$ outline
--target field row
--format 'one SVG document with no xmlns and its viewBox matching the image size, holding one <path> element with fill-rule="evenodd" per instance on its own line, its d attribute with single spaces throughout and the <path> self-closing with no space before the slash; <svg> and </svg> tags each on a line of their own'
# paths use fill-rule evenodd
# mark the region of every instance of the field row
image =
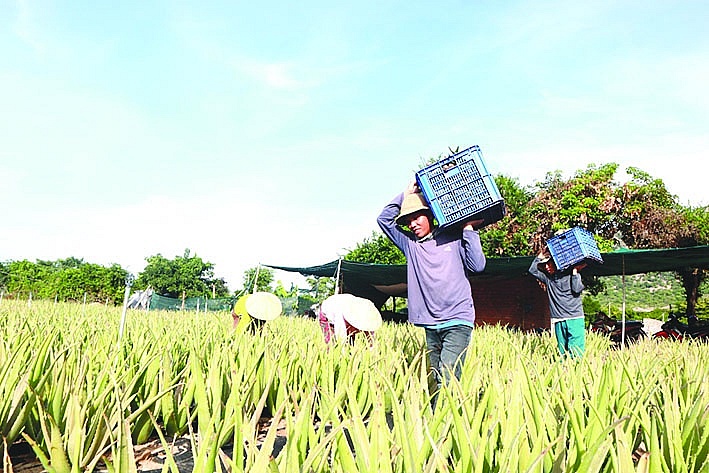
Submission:
<svg viewBox="0 0 709 473">
<path fill-rule="evenodd" d="M 28 442 L 49 472 L 93 471 L 106 465 L 113 471 L 137 471 L 132 447 L 159 437 L 166 447 L 177 437 L 188 435 L 192 440 L 194 471 L 349 472 L 357 471 L 400 472 L 425 471 L 507 472 L 709 472 L 709 395 L 704 384 L 709 367 L 706 344 L 645 340 L 624 350 L 611 350 L 607 339 L 589 333 L 585 358 L 579 361 L 560 361 L 550 334 L 525 334 L 498 327 L 479 327 L 475 330 L 461 379 L 442 389 L 436 409 L 432 410 L 422 331 L 409 325 L 384 324 L 372 348 L 363 340 L 353 345 L 325 345 L 316 320 L 285 316 L 268 323 L 260 333 L 234 332 L 229 313 L 129 312 L 124 329 L 120 330 L 121 309 L 63 304 L 2 301 L 0 309 L 0 425 L 6 448 L 14 442 Z M 264 417 L 272 422 L 265 438 L 257 438 Z M 168 455 L 165 471 L 179 471 Z M 287 439 L 274 456 L 276 439 Z"/>
</svg>

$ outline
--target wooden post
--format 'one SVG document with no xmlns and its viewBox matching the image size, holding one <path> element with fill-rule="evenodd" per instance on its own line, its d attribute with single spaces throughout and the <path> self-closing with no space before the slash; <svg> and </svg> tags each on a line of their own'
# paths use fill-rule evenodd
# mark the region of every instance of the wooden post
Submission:
<svg viewBox="0 0 709 473">
<path fill-rule="evenodd" d="M 133 275 L 129 273 L 126 277 L 125 283 L 125 287 L 123 307 L 122 314 L 119 327 L 119 333 L 117 343 L 117 348 L 120 348 L 120 343 L 121 345 L 125 325 L 127 310 L 127 305 L 130 293 L 130 289 L 134 280 Z"/>
</svg>

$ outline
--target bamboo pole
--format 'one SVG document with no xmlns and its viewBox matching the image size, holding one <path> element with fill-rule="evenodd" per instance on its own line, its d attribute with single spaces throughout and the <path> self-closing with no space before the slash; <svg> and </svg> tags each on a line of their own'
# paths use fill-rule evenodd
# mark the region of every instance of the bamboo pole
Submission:
<svg viewBox="0 0 709 473">
<path fill-rule="evenodd" d="M 254 282 L 252 290 L 252 294 L 256 292 L 257 288 L 258 279 L 260 267 L 260 263 L 259 263 L 256 268 Z"/>
<path fill-rule="evenodd" d="M 123 305 L 122 314 L 120 322 L 119 330 L 119 334 L 117 343 L 119 348 L 122 340 L 125 325 L 127 310 L 127 305 L 130 293 L 130 289 L 132 285 L 133 281 L 133 275 L 129 273 L 126 277 L 125 284 L 124 300 Z"/>
</svg>

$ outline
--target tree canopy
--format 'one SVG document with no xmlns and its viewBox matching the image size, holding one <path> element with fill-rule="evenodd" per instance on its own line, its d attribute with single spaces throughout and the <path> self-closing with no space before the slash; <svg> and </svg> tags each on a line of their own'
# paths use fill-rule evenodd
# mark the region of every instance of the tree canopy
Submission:
<svg viewBox="0 0 709 473">
<path fill-rule="evenodd" d="M 406 259 L 402 252 L 381 232 L 373 231 L 370 237 L 366 238 L 360 243 L 358 243 L 354 249 L 349 251 L 345 257 L 346 260 L 351 261 L 367 263 L 390 264 L 406 264 Z"/>
<path fill-rule="evenodd" d="M 71 257 L 63 260 L 31 262 L 27 260 L 13 261 L 3 264 L 3 277 L 1 286 L 9 293 L 14 294 L 19 297 L 48 298 L 55 298 L 62 301 L 80 301 L 110 303 L 117 304 L 123 302 L 125 283 L 127 272 L 117 264 L 106 267 L 85 262 L 81 259 Z"/>
<path fill-rule="evenodd" d="M 215 278 L 213 270 L 213 264 L 204 261 L 196 255 L 191 255 L 190 249 L 186 249 L 183 255 L 170 260 L 159 254 L 146 258 L 147 264 L 136 280 L 135 284 L 137 288 L 144 289 L 151 286 L 155 292 L 161 295 L 174 298 L 191 297 L 197 297 L 207 295 L 214 297 L 225 297 L 230 294 L 223 278 Z"/>
<path fill-rule="evenodd" d="M 274 281 L 274 273 L 272 269 L 260 266 L 247 269 L 244 273 L 243 278 L 243 287 L 245 292 L 254 292 L 254 283 L 255 285 L 255 290 L 265 292 L 274 292 L 272 285 Z"/>
</svg>

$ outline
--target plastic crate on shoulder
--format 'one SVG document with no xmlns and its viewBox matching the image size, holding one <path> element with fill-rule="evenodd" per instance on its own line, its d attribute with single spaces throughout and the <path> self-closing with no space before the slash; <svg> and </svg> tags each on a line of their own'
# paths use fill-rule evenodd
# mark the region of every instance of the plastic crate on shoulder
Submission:
<svg viewBox="0 0 709 473">
<path fill-rule="evenodd" d="M 450 227 L 471 220 L 484 219 L 484 226 L 497 222 L 505 216 L 506 210 L 503 200 L 495 182 L 486 167 L 479 146 L 473 146 L 467 149 L 442 159 L 419 170 L 416 174 L 416 181 L 430 207 L 440 228 Z"/>
<path fill-rule="evenodd" d="M 575 227 L 556 235 L 547 240 L 547 246 L 558 270 L 562 271 L 584 261 L 603 263 L 603 260 L 596 242 L 592 234 L 583 228 Z"/>
</svg>

